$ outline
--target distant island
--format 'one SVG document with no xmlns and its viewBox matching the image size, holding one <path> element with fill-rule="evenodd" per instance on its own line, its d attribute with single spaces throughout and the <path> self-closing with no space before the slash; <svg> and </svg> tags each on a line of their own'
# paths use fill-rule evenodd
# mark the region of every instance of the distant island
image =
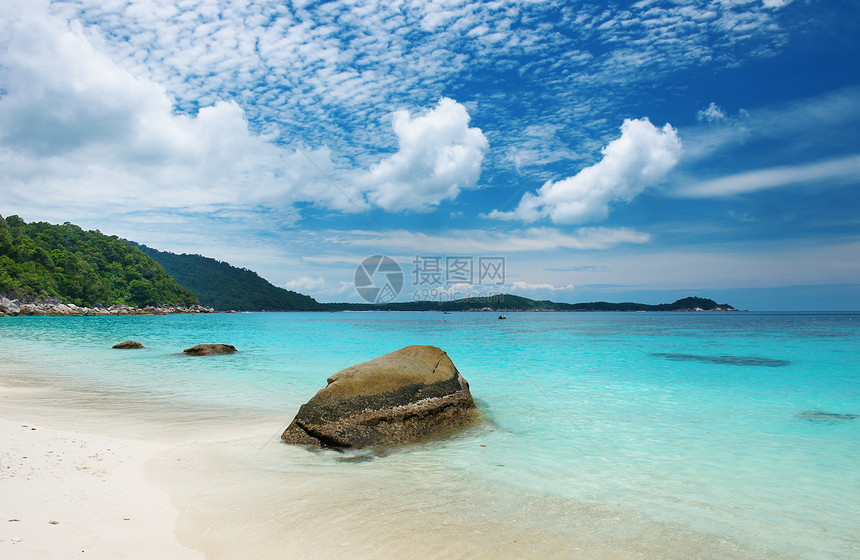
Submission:
<svg viewBox="0 0 860 560">
<path fill-rule="evenodd" d="M 219 311 L 381 311 L 496 312 L 536 311 L 573 312 L 622 311 L 737 311 L 732 305 L 698 297 L 688 297 L 669 303 L 654 305 L 629 302 L 618 303 L 598 302 L 573 304 L 531 299 L 510 294 L 501 294 L 480 298 L 466 298 L 449 301 L 418 301 L 377 304 L 367 303 L 320 303 L 312 297 L 275 286 L 252 271 L 199 255 L 177 254 L 158 250 L 97 231 L 85 231 L 73 224 L 54 225 L 43 222 L 26 223 L 15 215 L 3 219 L 0 215 L 0 298 L 6 301 L 49 301 L 77 306 L 129 306 L 134 308 L 174 306 L 195 309 L 202 306 Z"/>
<path fill-rule="evenodd" d="M 580 312 L 621 311 L 629 312 L 646 311 L 738 311 L 730 304 L 719 304 L 710 299 L 698 297 L 687 297 L 674 302 L 654 305 L 630 302 L 616 303 L 602 302 L 580 303 L 575 304 L 554 302 L 546 300 L 536 300 L 509 294 L 475 298 L 466 298 L 440 302 L 428 301 L 400 302 L 381 304 L 337 303 L 322 304 L 330 311 L 436 311 L 443 312 L 466 311 L 521 312 L 551 311 L 556 312 Z"/>
</svg>

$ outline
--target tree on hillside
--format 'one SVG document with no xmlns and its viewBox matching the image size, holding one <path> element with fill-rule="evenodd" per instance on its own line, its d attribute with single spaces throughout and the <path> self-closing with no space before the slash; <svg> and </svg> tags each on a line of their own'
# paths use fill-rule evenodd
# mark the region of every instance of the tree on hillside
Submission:
<svg viewBox="0 0 860 560">
<path fill-rule="evenodd" d="M 159 304 L 192 305 L 198 302 L 196 296 L 169 276 L 160 265 L 129 243 L 114 236 L 107 236 L 97 231 L 85 231 L 73 224 L 54 225 L 43 222 L 26 223 L 20 217 L 13 215 L 4 219 L 0 215 L 0 293 L 22 298 L 39 298 L 52 297 L 71 303 L 88 306 L 121 303 L 140 306 Z"/>
</svg>

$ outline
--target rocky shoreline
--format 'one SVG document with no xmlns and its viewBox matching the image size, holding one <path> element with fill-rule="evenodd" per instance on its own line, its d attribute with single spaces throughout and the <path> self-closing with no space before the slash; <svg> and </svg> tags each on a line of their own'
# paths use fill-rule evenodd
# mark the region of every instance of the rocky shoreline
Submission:
<svg viewBox="0 0 860 560">
<path fill-rule="evenodd" d="M 215 309 L 197 304 L 188 307 L 167 305 L 139 307 L 117 304 L 106 307 L 100 306 L 84 307 L 69 303 L 65 303 L 55 299 L 38 300 L 29 302 L 22 302 L 17 299 L 9 299 L 5 297 L 0 297 L 0 317 L 5 316 L 89 316 L 162 315 L 181 313 L 214 313 Z"/>
</svg>

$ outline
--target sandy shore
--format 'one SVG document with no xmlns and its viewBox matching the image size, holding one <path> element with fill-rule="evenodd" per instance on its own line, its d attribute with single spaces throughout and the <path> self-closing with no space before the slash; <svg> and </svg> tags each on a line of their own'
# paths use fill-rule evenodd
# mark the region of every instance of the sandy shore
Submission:
<svg viewBox="0 0 860 560">
<path fill-rule="evenodd" d="M 298 558 L 305 560 L 385 560 L 412 558 L 520 560 L 524 558 L 623 559 L 760 559 L 780 557 L 714 534 L 699 533 L 677 524 L 656 523 L 639 515 L 527 492 L 505 491 L 473 474 L 453 472 L 441 463 L 427 461 L 421 448 L 401 451 L 379 459 L 315 453 L 279 442 L 277 436 L 295 411 L 272 417 L 250 417 L 219 411 L 155 408 L 123 397 L 53 386 L 31 375 L 0 375 L 0 559 L 88 558 L 255 560 Z"/>
<path fill-rule="evenodd" d="M 117 438 L 55 429 L 49 425 L 25 423 L 3 419 L 0 424 L 0 556 L 7 559 L 29 558 L 50 559 L 89 558 L 155 558 L 186 559 L 203 558 L 202 554 L 180 545 L 174 536 L 178 512 L 171 504 L 168 494 L 153 485 L 145 474 L 144 466 L 155 454 L 165 450 L 166 445 L 138 440 Z"/>
</svg>

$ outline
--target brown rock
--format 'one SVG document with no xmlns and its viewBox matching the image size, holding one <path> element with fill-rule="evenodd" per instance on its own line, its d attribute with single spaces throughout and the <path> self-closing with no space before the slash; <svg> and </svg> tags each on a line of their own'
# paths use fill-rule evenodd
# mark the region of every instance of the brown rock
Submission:
<svg viewBox="0 0 860 560">
<path fill-rule="evenodd" d="M 184 353 L 195 356 L 216 355 L 237 353 L 237 349 L 233 345 L 225 344 L 200 344 L 190 348 L 183 350 Z"/>
<path fill-rule="evenodd" d="M 328 378 L 328 385 L 301 407 L 295 418 L 282 435 L 282 440 L 288 443 L 337 448 L 357 448 L 405 443 L 443 435 L 473 424 L 479 417 L 467 383 L 445 352 L 436 347 L 415 345 L 345 369 Z"/>
<path fill-rule="evenodd" d="M 143 344 L 137 341 L 131 340 L 125 341 L 112 346 L 112 348 L 117 349 L 140 349 L 145 348 Z"/>
</svg>

